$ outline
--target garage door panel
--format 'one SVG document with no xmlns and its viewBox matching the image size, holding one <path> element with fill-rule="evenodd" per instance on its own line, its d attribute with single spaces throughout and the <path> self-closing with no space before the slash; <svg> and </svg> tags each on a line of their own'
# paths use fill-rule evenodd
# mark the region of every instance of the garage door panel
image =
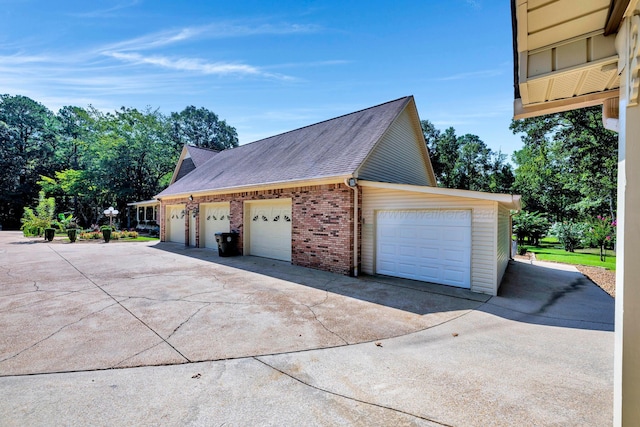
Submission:
<svg viewBox="0 0 640 427">
<path fill-rule="evenodd" d="M 435 227 L 430 227 L 422 226 L 417 228 L 413 234 L 414 236 L 417 235 L 421 239 L 431 241 L 439 241 L 441 238 L 441 232 Z"/>
<path fill-rule="evenodd" d="M 436 280 L 440 272 L 439 268 L 434 266 L 420 266 L 420 267 L 416 276 L 419 277 L 431 278 L 432 280 L 430 281 Z"/>
<path fill-rule="evenodd" d="M 394 245 L 388 244 L 381 248 L 381 253 L 387 255 L 396 255 L 398 252 L 396 245 Z"/>
<path fill-rule="evenodd" d="M 165 238 L 170 242 L 180 243 L 185 244 L 185 224 L 186 206 L 182 205 L 170 205 L 166 207 L 166 224 L 168 231 Z"/>
<path fill-rule="evenodd" d="M 200 205 L 200 244 L 205 247 L 217 249 L 217 243 L 215 239 L 215 233 L 224 232 L 230 232 L 230 203 L 208 203 Z"/>
<path fill-rule="evenodd" d="M 271 203 L 263 203 L 249 204 L 249 253 L 252 255 L 288 261 L 291 261 L 291 200 L 285 201 L 278 200 Z"/>
<path fill-rule="evenodd" d="M 439 252 L 438 250 L 434 248 L 430 248 L 420 247 L 419 250 L 419 254 L 420 258 L 424 261 L 435 261 L 437 260 L 439 256 Z"/>
<path fill-rule="evenodd" d="M 466 256 L 467 258 L 466 251 L 457 249 L 444 249 L 442 252 L 442 259 L 449 262 L 453 264 L 464 263 Z"/>
<path fill-rule="evenodd" d="M 453 286 L 464 287 L 465 280 L 465 276 L 466 272 L 461 271 L 445 270 L 444 273 L 444 279 L 453 284 Z"/>
<path fill-rule="evenodd" d="M 471 244 L 471 211 L 454 211 L 432 210 L 430 211 L 382 211 L 377 214 L 377 246 L 376 273 L 467 288 L 470 288 Z"/>
<path fill-rule="evenodd" d="M 398 255 L 403 256 L 407 256 L 413 258 L 415 257 L 417 248 L 414 246 L 401 245 L 399 248 Z"/>
</svg>

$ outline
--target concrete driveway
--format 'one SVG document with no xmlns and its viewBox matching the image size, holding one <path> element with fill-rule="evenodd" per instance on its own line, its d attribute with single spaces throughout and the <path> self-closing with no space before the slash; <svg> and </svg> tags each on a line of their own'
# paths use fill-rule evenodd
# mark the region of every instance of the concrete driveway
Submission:
<svg viewBox="0 0 640 427">
<path fill-rule="evenodd" d="M 381 277 L 350 278 L 253 257 L 218 258 L 213 251 L 163 243 L 48 243 L 21 237 L 20 232 L 0 232 L 0 395 L 0 425 L 427 425 L 483 426 L 498 425 L 611 425 L 612 419 L 614 300 L 571 267 L 512 262 L 497 298 L 448 287 Z"/>
</svg>

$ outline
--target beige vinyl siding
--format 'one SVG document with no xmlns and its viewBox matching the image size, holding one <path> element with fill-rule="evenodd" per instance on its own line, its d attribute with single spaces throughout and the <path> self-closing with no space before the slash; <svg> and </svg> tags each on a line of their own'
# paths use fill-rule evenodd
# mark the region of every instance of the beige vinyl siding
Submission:
<svg viewBox="0 0 640 427">
<path fill-rule="evenodd" d="M 426 194 L 416 192 L 374 188 L 370 187 L 362 187 L 363 194 L 362 211 L 362 232 L 361 255 L 362 271 L 367 274 L 375 274 L 375 238 L 376 234 L 375 223 L 375 212 L 379 210 L 466 209 L 472 209 L 471 291 L 493 295 L 497 293 L 496 242 L 497 202 L 480 200 L 468 198 Z"/>
<path fill-rule="evenodd" d="M 419 185 L 434 185 L 429 180 L 425 159 L 426 151 L 422 150 L 420 144 L 426 147 L 425 143 L 421 135 L 416 135 L 409 112 L 406 108 L 391 126 L 358 171 L 358 178 L 373 181 Z"/>
<path fill-rule="evenodd" d="M 497 237 L 497 287 L 499 287 L 510 258 L 512 236 L 510 218 L 510 210 L 503 206 L 498 206 Z"/>
</svg>

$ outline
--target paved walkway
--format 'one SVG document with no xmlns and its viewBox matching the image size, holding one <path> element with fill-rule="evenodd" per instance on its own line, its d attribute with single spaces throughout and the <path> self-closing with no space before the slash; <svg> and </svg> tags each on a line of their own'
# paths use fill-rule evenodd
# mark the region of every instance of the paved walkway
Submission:
<svg viewBox="0 0 640 427">
<path fill-rule="evenodd" d="M 0 395 L 0 424 L 5 425 L 424 425 L 610 425 L 612 417 L 613 299 L 570 267 L 512 262 L 498 297 L 489 297 L 454 288 L 390 278 L 350 278 L 253 257 L 218 258 L 213 251 L 162 243 L 47 243 L 0 231 Z"/>
</svg>

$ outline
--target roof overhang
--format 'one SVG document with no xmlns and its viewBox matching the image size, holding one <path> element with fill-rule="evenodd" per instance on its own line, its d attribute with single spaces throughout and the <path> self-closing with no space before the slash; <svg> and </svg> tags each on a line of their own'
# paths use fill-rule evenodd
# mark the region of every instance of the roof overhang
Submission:
<svg viewBox="0 0 640 427">
<path fill-rule="evenodd" d="M 540 0 L 512 0 L 515 99 L 513 116 L 517 119 L 542 115 L 602 104 L 608 99 L 618 97 L 620 84 L 615 37 L 630 0 L 558 0 L 554 1 Z"/>
<path fill-rule="evenodd" d="M 126 204 L 128 205 L 126 206 L 153 206 L 158 204 L 159 202 L 158 200 L 154 199 L 153 200 L 141 201 L 134 202 Z"/>
<path fill-rule="evenodd" d="M 223 188 L 207 189 L 195 191 L 188 191 L 164 195 L 161 193 L 156 196 L 157 200 L 181 199 L 189 196 L 208 195 L 214 195 L 240 193 L 251 191 L 259 191 L 280 189 L 335 184 L 343 184 L 348 179 L 354 177 L 351 175 L 346 175 L 342 176 L 327 176 L 301 180 L 295 180 L 239 186 Z"/>
<path fill-rule="evenodd" d="M 365 187 L 402 191 L 414 192 L 432 195 L 436 195 L 454 197 L 497 202 L 510 209 L 518 211 L 521 210 L 521 196 L 501 193 L 493 193 L 465 190 L 426 186 L 422 186 L 368 181 L 358 181 L 358 185 Z"/>
</svg>

